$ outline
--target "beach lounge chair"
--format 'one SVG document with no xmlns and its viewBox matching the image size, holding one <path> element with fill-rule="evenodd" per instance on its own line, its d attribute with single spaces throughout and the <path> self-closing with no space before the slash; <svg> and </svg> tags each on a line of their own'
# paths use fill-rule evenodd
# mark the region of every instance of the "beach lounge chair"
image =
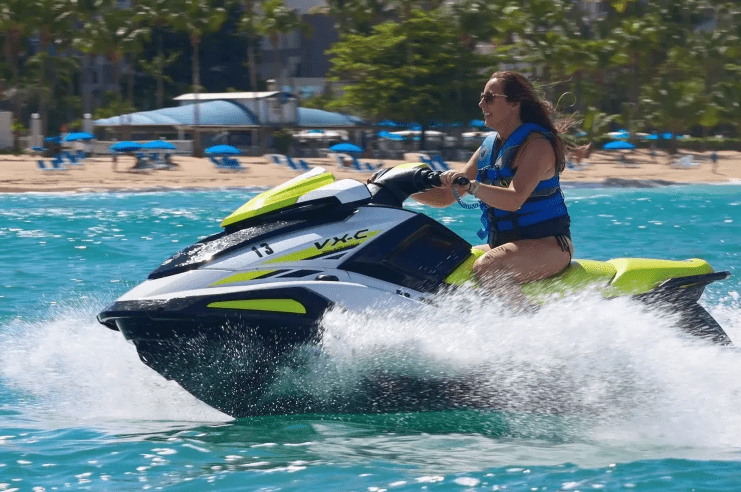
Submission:
<svg viewBox="0 0 741 492">
<path fill-rule="evenodd" d="M 67 169 L 68 168 L 63 165 L 63 160 L 59 157 L 61 156 L 56 156 L 51 162 L 52 166 L 54 170 L 62 171 L 66 171 Z"/>
<path fill-rule="evenodd" d="M 209 155 L 208 158 L 215 166 L 218 170 L 226 170 L 226 171 L 230 170 L 228 166 L 224 164 L 224 161 L 217 157 L 213 155 Z"/>
<path fill-rule="evenodd" d="M 224 156 L 223 161 L 223 165 L 229 169 L 235 171 L 243 171 L 247 169 L 247 168 L 241 165 L 237 159 L 228 157 L 229 156 Z"/>
<path fill-rule="evenodd" d="M 235 159 L 225 156 L 220 159 L 212 155 L 213 156 L 209 156 L 209 160 L 215 165 L 218 170 L 223 171 L 243 171 L 247 169 L 239 164 L 240 163 Z"/>
<path fill-rule="evenodd" d="M 565 161 L 566 168 L 569 169 L 576 171 L 580 171 L 587 167 L 589 167 L 589 164 L 585 162 L 577 162 L 573 160 L 567 158 Z"/>
<path fill-rule="evenodd" d="M 292 169 L 300 171 L 305 171 L 313 169 L 308 163 L 301 159 L 297 159 L 294 161 L 291 157 L 286 155 L 285 157 L 287 163 Z"/>
<path fill-rule="evenodd" d="M 42 171 L 53 171 L 54 169 L 55 168 L 46 167 L 46 166 L 43 160 L 37 160 L 37 164 L 39 169 Z"/>
<path fill-rule="evenodd" d="M 62 165 L 60 161 L 52 160 L 51 163 L 51 167 L 47 167 L 47 166 L 43 160 L 39 159 L 37 163 L 38 168 L 43 171 L 65 171 L 68 169 Z"/>
<path fill-rule="evenodd" d="M 441 156 L 442 155 L 436 154 L 432 156 L 432 162 L 437 166 L 432 169 L 443 171 L 449 170 L 451 168 L 450 167 Z"/>
<path fill-rule="evenodd" d="M 143 154 L 137 154 L 135 164 L 128 171 L 141 172 L 148 173 L 155 169 L 153 167 L 150 163 L 148 158 Z"/>
<path fill-rule="evenodd" d="M 345 154 L 337 153 L 330 153 L 330 154 L 335 161 L 335 166 L 339 168 L 344 168 L 345 166 L 345 158 L 349 158 L 350 157 Z"/>
<path fill-rule="evenodd" d="M 61 155 L 62 160 L 66 158 L 69 162 L 70 164 L 75 165 L 81 165 L 82 163 L 75 155 L 68 151 L 64 151 Z"/>
<path fill-rule="evenodd" d="M 342 153 L 331 153 L 335 160 L 335 164 L 338 169 L 349 170 L 362 170 L 359 163 L 357 162 L 357 158 L 348 154 Z"/>
<path fill-rule="evenodd" d="M 147 158 L 149 166 L 155 169 L 170 169 L 176 166 L 170 162 L 165 158 L 161 157 L 161 154 L 157 153 L 150 153 Z"/>
<path fill-rule="evenodd" d="M 437 170 L 437 164 L 429 157 L 424 154 L 418 154 L 417 158 L 418 158 L 419 161 L 424 163 L 428 165 L 432 170 Z"/>
<path fill-rule="evenodd" d="M 384 163 L 373 164 L 369 162 L 360 162 L 355 156 L 351 156 L 352 160 L 352 165 L 354 170 L 363 172 L 374 171 L 381 167 Z"/>
<path fill-rule="evenodd" d="M 279 165 L 287 165 L 286 158 L 287 157 L 281 154 L 268 154 L 267 156 L 270 161 L 274 164 Z"/>
<path fill-rule="evenodd" d="M 688 155 L 676 159 L 671 163 L 671 167 L 681 169 L 687 169 L 699 167 L 699 163 L 695 162 L 692 155 Z"/>
</svg>

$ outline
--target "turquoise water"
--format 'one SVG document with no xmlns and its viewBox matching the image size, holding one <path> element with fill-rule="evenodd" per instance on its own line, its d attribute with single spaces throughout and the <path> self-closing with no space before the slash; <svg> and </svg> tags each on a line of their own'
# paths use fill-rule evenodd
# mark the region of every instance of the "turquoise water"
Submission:
<svg viewBox="0 0 741 492">
<path fill-rule="evenodd" d="M 567 490 L 736 491 L 741 478 L 741 353 L 691 342 L 674 336 L 672 313 L 647 310 L 626 300 L 605 301 L 590 293 L 568 298 L 531 315 L 513 315 L 498 305 L 422 312 L 411 319 L 386 313 L 368 317 L 332 312 L 324 322 L 327 333 L 336 335 L 326 347 L 338 367 L 351 373 L 404 364 L 424 371 L 454 372 L 483 367 L 508 401 L 576 402 L 591 410 L 554 416 L 528 412 L 459 411 L 384 415 L 310 415 L 233 420 L 209 408 L 147 368 L 120 335 L 97 324 L 95 314 L 141 280 L 165 258 L 198 239 L 217 231 L 220 220 L 255 193 L 239 190 L 129 194 L 0 194 L 0 490 L 340 490 L 344 491 L 469 490 Z M 578 257 L 603 260 L 624 255 L 677 259 L 701 257 L 733 277 L 708 287 L 701 302 L 741 346 L 741 185 L 691 186 L 644 189 L 575 188 L 566 190 Z M 472 242 L 479 222 L 474 213 L 457 207 L 434 211 L 411 203 L 410 208 L 427 211 Z"/>
</svg>

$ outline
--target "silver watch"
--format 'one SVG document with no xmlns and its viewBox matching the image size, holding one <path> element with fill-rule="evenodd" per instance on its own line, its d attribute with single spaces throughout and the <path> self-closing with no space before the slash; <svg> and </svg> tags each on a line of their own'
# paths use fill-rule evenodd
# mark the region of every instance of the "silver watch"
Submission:
<svg viewBox="0 0 741 492">
<path fill-rule="evenodd" d="M 470 185 L 468 190 L 467 191 L 469 194 L 477 198 L 479 197 L 477 195 L 479 187 L 479 182 L 474 180 L 470 182 Z"/>
</svg>

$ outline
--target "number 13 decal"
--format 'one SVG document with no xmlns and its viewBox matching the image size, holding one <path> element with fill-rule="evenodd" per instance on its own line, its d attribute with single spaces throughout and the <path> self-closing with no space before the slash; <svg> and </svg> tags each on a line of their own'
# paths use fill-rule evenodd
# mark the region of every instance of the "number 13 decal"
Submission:
<svg viewBox="0 0 741 492">
<path fill-rule="evenodd" d="M 256 253 L 259 258 L 261 258 L 266 255 L 270 255 L 274 253 L 274 250 L 270 247 L 268 243 L 261 243 L 258 247 L 254 247 L 250 248 Z"/>
</svg>

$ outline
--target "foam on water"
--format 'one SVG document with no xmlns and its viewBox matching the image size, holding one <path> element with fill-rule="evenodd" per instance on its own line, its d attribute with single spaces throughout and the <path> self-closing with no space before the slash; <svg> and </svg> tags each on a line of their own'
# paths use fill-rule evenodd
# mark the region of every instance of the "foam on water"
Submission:
<svg viewBox="0 0 741 492">
<path fill-rule="evenodd" d="M 342 387 L 351 394 L 365 377 L 385 376 L 471 383 L 456 387 L 458 402 L 464 406 L 495 409 L 507 415 L 508 433 L 522 437 L 601 443 L 600 448 L 630 448 L 665 456 L 667 447 L 682 456 L 715 456 L 741 451 L 737 440 L 741 427 L 738 403 L 741 392 L 741 353 L 735 349 L 710 345 L 678 334 L 671 313 L 650 310 L 628 299 L 605 300 L 591 292 L 554 302 L 531 314 L 513 313 L 497 298 L 461 292 L 439 299 L 438 306 L 423 306 L 419 311 L 379 310 L 356 314 L 337 309 L 325 315 L 321 357 L 310 359 L 309 380 L 287 377 L 290 384 L 303 384 L 319 398 Z M 140 362 L 134 348 L 120 334 L 103 328 L 94 319 L 98 303 L 90 299 L 52 311 L 46 320 L 14 322 L 2 328 L 0 371 L 4 385 L 18 392 L 25 416 L 54 427 L 85 423 L 91 427 L 115 428 L 117 421 L 127 421 L 126 428 L 139 421 L 216 422 L 230 419 L 193 398 L 175 383 L 167 381 Z M 727 302 L 710 309 L 737 342 L 741 317 L 737 296 L 731 293 Z M 554 428 L 552 415 L 576 418 L 558 420 Z M 387 398 L 400 389 L 390 386 Z"/>
<path fill-rule="evenodd" d="M 77 425 L 83 422 L 93 427 L 116 428 L 116 422 L 154 421 L 200 422 L 228 420 L 226 416 L 198 401 L 175 383 L 164 379 L 141 362 L 133 345 L 126 342 L 120 333 L 106 329 L 95 320 L 95 313 L 100 310 L 91 301 L 56 309 L 47 320 L 14 322 L 0 330 L 0 343 L 4 348 L 0 355 L 0 375 L 5 386 L 13 388 L 20 396 L 25 416 L 54 427 Z"/>
<path fill-rule="evenodd" d="M 193 487 L 192 478 L 220 479 L 219 490 L 243 490 L 245 482 L 268 489 L 291 482 L 304 491 L 332 481 L 370 490 L 415 483 L 420 471 L 426 487 L 439 477 L 451 489 L 474 484 L 454 476 L 455 471 L 485 470 L 466 475 L 481 482 L 480 488 L 540 489 L 635 488 L 643 490 L 737 489 L 741 390 L 738 352 L 685 339 L 675 334 L 672 313 L 649 311 L 624 299 L 608 302 L 587 294 L 550 305 L 533 314 L 518 315 L 500 307 L 498 300 L 464 297 L 447 299 L 440 311 L 427 306 L 417 313 L 383 311 L 358 314 L 334 311 L 324 318 L 325 338 L 321 348 L 303 354 L 314 367 L 299 380 L 322 397 L 339 388 L 353 391 L 358 382 L 378 374 L 420 375 L 446 382 L 475 381 L 481 391 L 459 395 L 476 403 L 495 401 L 504 411 L 416 412 L 392 415 L 317 415 L 246 419 L 220 424 L 226 419 L 144 365 L 130 344 L 95 321 L 94 315 L 181 247 L 218 230 L 219 221 L 249 197 L 215 191 L 198 193 L 55 195 L 3 195 L 0 199 L 0 231 L 6 268 L 0 298 L 0 409 L 5 429 L 0 437 L 0 486 L 26 476 L 29 483 L 10 486 L 51 488 L 97 468 L 99 489 L 140 480 L 143 486 Z M 741 347 L 741 278 L 738 243 L 741 206 L 738 187 L 699 185 L 648 190 L 576 189 L 567 192 L 578 258 L 604 260 L 615 257 L 704 258 L 718 270 L 731 270 L 731 279 L 709 285 L 702 303 Z M 457 208 L 433 209 L 410 203 L 408 208 L 430 214 L 470 241 L 477 241 L 478 213 Z M 244 455 L 245 462 L 264 463 L 265 474 L 223 473 L 230 465 L 223 455 Z M 169 465 L 151 464 L 152 440 L 159 449 L 163 438 L 176 451 Z M 293 473 L 295 463 L 310 464 L 305 471 Z M 554 465 L 539 471 L 528 464 Z M 39 464 L 53 461 L 57 467 L 41 468 Z M 103 439 L 97 429 L 112 430 Z M 388 397 L 399 388 L 388 385 Z M 606 466 L 599 470 L 579 466 Z"/>
<path fill-rule="evenodd" d="M 650 310 L 628 299 L 604 300 L 593 294 L 582 294 L 548 305 L 533 314 L 511 314 L 495 300 L 461 294 L 446 300 L 441 309 L 430 306 L 421 313 L 383 312 L 353 314 L 337 311 L 326 315 L 323 348 L 343 374 L 354 374 L 358 377 L 379 371 L 409 376 L 421 375 L 427 378 L 471 377 L 477 386 L 470 396 L 504 411 L 518 413 L 553 413 L 580 416 L 578 429 L 565 429 L 560 438 L 587 437 L 617 446 L 656 447 L 660 446 L 739 450 L 737 437 L 741 432 L 741 422 L 738 401 L 741 390 L 741 353 L 735 349 L 715 346 L 678 334 L 672 314 Z M 741 317 L 738 308 L 728 307 L 726 313 L 737 322 Z"/>
</svg>

